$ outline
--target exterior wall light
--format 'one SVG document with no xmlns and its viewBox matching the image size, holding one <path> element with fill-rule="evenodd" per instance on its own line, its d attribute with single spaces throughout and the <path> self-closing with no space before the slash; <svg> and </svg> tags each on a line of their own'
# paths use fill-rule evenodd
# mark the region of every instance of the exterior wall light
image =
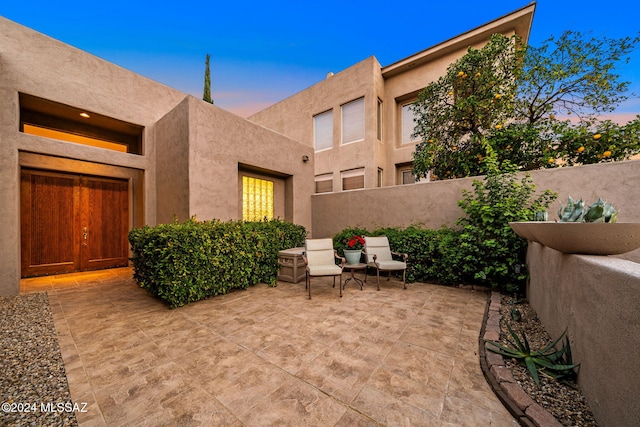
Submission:
<svg viewBox="0 0 640 427">
<path fill-rule="evenodd" d="M 309 161 L 309 157 L 307 155 L 303 155 L 302 157 L 302 161 L 305 163 Z"/>
</svg>

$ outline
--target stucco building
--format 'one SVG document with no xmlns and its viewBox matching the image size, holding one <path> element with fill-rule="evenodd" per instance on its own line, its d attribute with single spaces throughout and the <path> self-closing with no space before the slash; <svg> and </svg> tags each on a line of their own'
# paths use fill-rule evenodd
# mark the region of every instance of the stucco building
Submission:
<svg viewBox="0 0 640 427">
<path fill-rule="evenodd" d="M 412 172 L 412 154 L 418 141 L 412 138 L 414 125 L 413 114 L 407 106 L 417 99 L 420 90 L 443 75 L 450 64 L 465 54 L 469 47 L 481 48 L 492 34 L 518 35 L 525 43 L 528 39 L 536 4 L 531 4 L 509 14 L 387 66 L 381 66 L 376 57 L 370 57 L 336 74 L 329 73 L 326 79 L 250 117 L 248 119 L 315 148 L 315 180 L 317 193 L 332 192 L 362 188 L 371 188 L 411 183 L 415 182 Z"/>
<path fill-rule="evenodd" d="M 492 33 L 517 34 L 527 40 L 535 5 L 530 5 L 508 15 L 383 68 L 373 56 L 245 120 L 215 106 L 134 73 L 30 29 L 0 17 L 0 174 L 0 214 L 4 221 L 0 250 L 0 295 L 17 294 L 21 277 L 127 265 L 129 254 L 127 235 L 130 228 L 182 220 L 197 214 L 198 219 L 256 219 L 265 215 L 282 218 L 302 225 L 312 232 L 312 197 L 315 193 L 387 186 L 410 182 L 411 154 L 416 142 L 411 140 L 412 120 L 406 107 L 428 83 L 443 74 L 449 64 L 464 53 L 469 46 L 482 46 Z"/>
<path fill-rule="evenodd" d="M 0 216 L 4 219 L 0 244 L 0 295 L 17 294 L 21 276 L 88 270 L 128 264 L 127 234 L 130 228 L 169 222 L 176 216 L 182 220 L 194 215 L 202 220 L 216 218 L 223 220 L 241 219 L 248 214 L 261 215 L 254 207 L 268 204 L 273 215 L 311 228 L 311 196 L 313 192 L 313 149 L 198 99 L 153 81 L 6 19 L 0 17 L 0 169 Z"/>
</svg>

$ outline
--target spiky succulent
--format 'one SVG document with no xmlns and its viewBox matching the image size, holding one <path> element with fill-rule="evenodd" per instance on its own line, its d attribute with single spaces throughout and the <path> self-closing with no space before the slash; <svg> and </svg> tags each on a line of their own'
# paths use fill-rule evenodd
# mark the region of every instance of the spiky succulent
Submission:
<svg viewBox="0 0 640 427">
<path fill-rule="evenodd" d="M 574 374 L 579 364 L 573 364 L 571 356 L 571 351 L 568 339 L 565 340 L 565 343 L 559 351 L 554 347 L 565 335 L 566 331 L 550 344 L 543 349 L 539 350 L 532 350 L 523 330 L 520 338 L 507 323 L 507 329 L 508 329 L 512 339 L 506 338 L 511 347 L 505 346 L 498 342 L 484 339 L 488 344 L 487 349 L 508 358 L 516 360 L 528 369 L 535 383 L 539 385 L 539 379 L 538 370 L 556 379 L 563 379 Z"/>
<path fill-rule="evenodd" d="M 585 209 L 585 202 L 581 199 L 577 202 L 569 195 L 566 206 L 560 205 L 558 213 L 561 222 L 596 222 L 615 223 L 617 220 L 617 212 L 611 204 L 607 203 L 600 198 L 594 203 Z"/>
</svg>

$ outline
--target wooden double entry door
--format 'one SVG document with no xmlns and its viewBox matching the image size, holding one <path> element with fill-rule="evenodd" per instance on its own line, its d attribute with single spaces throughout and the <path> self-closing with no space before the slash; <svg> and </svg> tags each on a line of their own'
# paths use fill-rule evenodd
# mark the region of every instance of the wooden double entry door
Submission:
<svg viewBox="0 0 640 427">
<path fill-rule="evenodd" d="M 124 266 L 128 265 L 129 191 L 128 181 L 101 177 L 26 169 L 22 169 L 21 177 L 21 273 L 23 277 L 91 270 Z"/>
</svg>

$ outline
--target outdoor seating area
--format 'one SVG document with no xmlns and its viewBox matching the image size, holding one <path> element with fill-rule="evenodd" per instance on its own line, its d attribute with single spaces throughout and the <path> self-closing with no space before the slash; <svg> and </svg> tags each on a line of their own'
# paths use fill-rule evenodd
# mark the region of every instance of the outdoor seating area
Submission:
<svg viewBox="0 0 640 427">
<path fill-rule="evenodd" d="M 93 272 L 21 280 L 21 293 L 47 291 L 73 402 L 86 402 L 88 412 L 77 414 L 79 425 L 276 425 L 353 426 L 397 425 L 518 425 L 486 383 L 478 362 L 478 338 L 487 302 L 486 293 L 422 283 L 413 284 L 409 292 L 403 290 L 396 279 L 381 282 L 379 293 L 373 286 L 347 287 L 338 299 L 330 277 L 314 277 L 314 298 L 309 301 L 301 283 L 278 282 L 276 288 L 261 284 L 171 310 L 135 283 L 130 267 Z"/>
</svg>

